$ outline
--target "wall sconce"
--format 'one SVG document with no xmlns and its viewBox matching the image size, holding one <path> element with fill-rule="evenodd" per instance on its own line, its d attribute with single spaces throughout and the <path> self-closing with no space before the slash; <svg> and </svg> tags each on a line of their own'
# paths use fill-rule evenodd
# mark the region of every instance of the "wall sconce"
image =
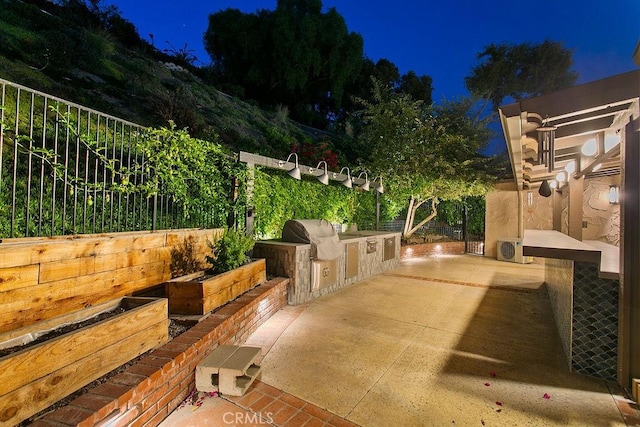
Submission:
<svg viewBox="0 0 640 427">
<path fill-rule="evenodd" d="M 375 177 L 373 181 L 375 190 L 379 193 L 382 194 L 384 193 L 384 188 L 382 182 L 382 176 L 376 178 Z M 375 181 L 378 180 L 379 180 L 379 182 L 376 186 Z"/>
<path fill-rule="evenodd" d="M 581 151 L 583 155 L 591 157 L 592 156 L 596 155 L 598 151 L 598 147 L 597 142 L 595 138 L 591 138 L 586 141 L 581 148 Z"/>
<path fill-rule="evenodd" d="M 609 203 L 612 204 L 619 204 L 619 192 L 620 188 L 616 185 L 612 185 L 609 189 Z"/>
<path fill-rule="evenodd" d="M 295 153 L 290 153 L 286 160 L 287 161 L 279 161 L 278 163 L 279 167 L 283 167 L 287 162 L 288 164 L 291 157 L 291 156 L 295 156 L 295 167 L 288 171 L 287 174 L 293 178 L 297 180 L 301 180 L 301 174 L 298 162 L 298 157 L 297 153 L 293 152 Z"/>
<path fill-rule="evenodd" d="M 362 172 L 358 175 L 357 179 L 359 179 L 364 173 L 365 177 L 365 181 L 359 188 L 363 190 L 364 191 L 369 191 L 370 187 L 370 182 L 368 178 L 368 174 L 366 172 Z"/>
<path fill-rule="evenodd" d="M 324 171 L 321 175 L 317 176 L 318 181 L 324 185 L 328 185 L 329 183 L 329 178 L 326 160 L 325 162 L 324 160 L 319 162 L 315 169 L 319 169 L 322 164 L 324 164 Z M 309 172 L 312 173 L 314 169 L 315 168 L 310 168 Z"/>
<path fill-rule="evenodd" d="M 564 169 L 567 173 L 567 174 L 568 177 L 572 176 L 573 173 L 576 172 L 576 168 L 577 168 L 575 159 L 566 164 Z"/>
<path fill-rule="evenodd" d="M 352 188 L 353 184 L 352 177 L 351 179 L 350 171 L 348 167 L 343 167 L 340 171 L 339 173 L 342 174 L 343 170 L 347 169 L 347 179 L 343 180 L 341 184 L 348 188 Z"/>
</svg>

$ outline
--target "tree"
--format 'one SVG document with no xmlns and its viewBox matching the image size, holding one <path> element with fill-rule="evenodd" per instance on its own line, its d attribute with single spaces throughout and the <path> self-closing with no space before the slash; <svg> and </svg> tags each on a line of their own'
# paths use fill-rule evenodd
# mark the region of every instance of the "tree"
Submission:
<svg viewBox="0 0 640 427">
<path fill-rule="evenodd" d="M 432 77 L 425 75 L 419 76 L 412 70 L 409 71 L 400 78 L 398 91 L 412 96 L 416 100 L 421 100 L 428 105 L 432 103 Z"/>
<path fill-rule="evenodd" d="M 333 7 L 323 14 L 321 0 L 279 0 L 274 11 L 262 10 L 254 14 L 245 14 L 236 9 L 227 9 L 210 15 L 208 28 L 204 36 L 205 46 L 215 65 L 222 73 L 226 83 L 242 86 L 248 96 L 266 105 L 287 105 L 295 118 L 305 119 L 304 114 L 311 114 L 323 119 L 330 110 L 340 107 L 346 86 L 358 76 L 363 56 L 363 41 L 360 34 L 349 32 L 342 16 Z"/>
<path fill-rule="evenodd" d="M 563 47 L 561 43 L 546 40 L 539 44 L 524 43 L 519 45 L 493 44 L 486 47 L 477 57 L 479 64 L 473 67 L 470 75 L 465 78 L 465 85 L 472 95 L 485 101 L 485 106 L 490 102 L 495 112 L 505 98 L 511 97 L 517 100 L 528 97 L 537 96 L 571 86 L 577 81 L 577 73 L 570 70 L 572 63 L 572 55 L 571 51 Z"/>
<path fill-rule="evenodd" d="M 437 215 L 437 207 L 440 200 L 460 200 L 465 197 L 484 194 L 488 191 L 490 178 L 482 167 L 482 158 L 476 154 L 488 141 L 489 133 L 484 122 L 477 122 L 467 116 L 471 101 L 448 103 L 438 107 L 427 106 L 421 101 L 416 101 L 409 95 L 382 88 L 379 82 L 375 86 L 374 102 L 363 101 L 363 108 L 361 112 L 362 128 L 359 138 L 361 145 L 368 144 L 370 151 L 362 160 L 374 174 L 384 176 L 387 193 L 399 203 L 408 203 L 403 238 L 407 239 L 425 223 Z M 431 212 L 424 220 L 414 225 L 417 210 L 428 202 Z"/>
</svg>

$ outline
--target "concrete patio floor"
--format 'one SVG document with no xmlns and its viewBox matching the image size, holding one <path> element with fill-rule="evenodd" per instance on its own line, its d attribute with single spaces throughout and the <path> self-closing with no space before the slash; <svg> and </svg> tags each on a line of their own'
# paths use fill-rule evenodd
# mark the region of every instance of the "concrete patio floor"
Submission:
<svg viewBox="0 0 640 427">
<path fill-rule="evenodd" d="M 203 396 L 174 411 L 161 426 L 260 425 L 463 426 L 613 426 L 638 425 L 638 409 L 614 383 L 569 372 L 555 325 L 547 293 L 543 284 L 544 272 L 541 264 L 520 265 L 467 255 L 404 259 L 398 268 L 355 284 L 301 306 L 288 306 L 273 316 L 250 337 L 246 344 L 262 347 L 262 379 L 241 398 Z"/>
</svg>

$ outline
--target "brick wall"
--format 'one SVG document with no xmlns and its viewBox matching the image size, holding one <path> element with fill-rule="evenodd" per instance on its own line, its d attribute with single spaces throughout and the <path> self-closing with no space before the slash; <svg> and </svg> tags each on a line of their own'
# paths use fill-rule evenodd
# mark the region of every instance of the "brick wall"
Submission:
<svg viewBox="0 0 640 427">
<path fill-rule="evenodd" d="M 409 245 L 403 245 L 401 248 L 401 259 L 424 256 L 430 256 L 446 254 L 454 254 L 456 255 L 465 253 L 465 243 L 456 241 L 454 242 L 428 243 Z"/>
<path fill-rule="evenodd" d="M 176 408 L 195 387 L 195 369 L 198 363 L 220 344 L 241 344 L 259 326 L 287 303 L 286 290 L 289 279 L 279 277 L 263 283 L 224 306 L 209 317 L 163 346 L 151 352 L 145 357 L 119 374 L 92 389 L 65 406 L 47 414 L 30 425 L 37 427 L 52 426 L 82 426 L 107 425 L 115 427 L 122 426 L 156 426 Z"/>
</svg>

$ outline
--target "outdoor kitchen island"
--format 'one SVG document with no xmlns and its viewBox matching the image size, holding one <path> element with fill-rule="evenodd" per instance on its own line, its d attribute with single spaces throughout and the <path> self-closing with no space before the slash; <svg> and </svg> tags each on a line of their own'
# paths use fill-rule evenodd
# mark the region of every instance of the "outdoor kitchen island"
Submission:
<svg viewBox="0 0 640 427">
<path fill-rule="evenodd" d="M 523 255 L 545 258 L 545 281 L 559 334 L 570 369 L 576 372 L 615 381 L 617 366 L 619 271 L 619 247 L 598 241 L 580 241 L 558 231 L 546 230 L 525 230 L 523 241 Z"/>
<path fill-rule="evenodd" d="M 266 259 L 267 274 L 290 278 L 288 290 L 288 304 L 295 305 L 303 303 L 398 266 L 400 258 L 400 233 L 368 231 L 361 231 L 336 234 L 331 224 L 322 220 L 293 220 L 287 222 L 283 231 L 283 239 L 256 241 L 253 252 L 253 257 Z"/>
</svg>

